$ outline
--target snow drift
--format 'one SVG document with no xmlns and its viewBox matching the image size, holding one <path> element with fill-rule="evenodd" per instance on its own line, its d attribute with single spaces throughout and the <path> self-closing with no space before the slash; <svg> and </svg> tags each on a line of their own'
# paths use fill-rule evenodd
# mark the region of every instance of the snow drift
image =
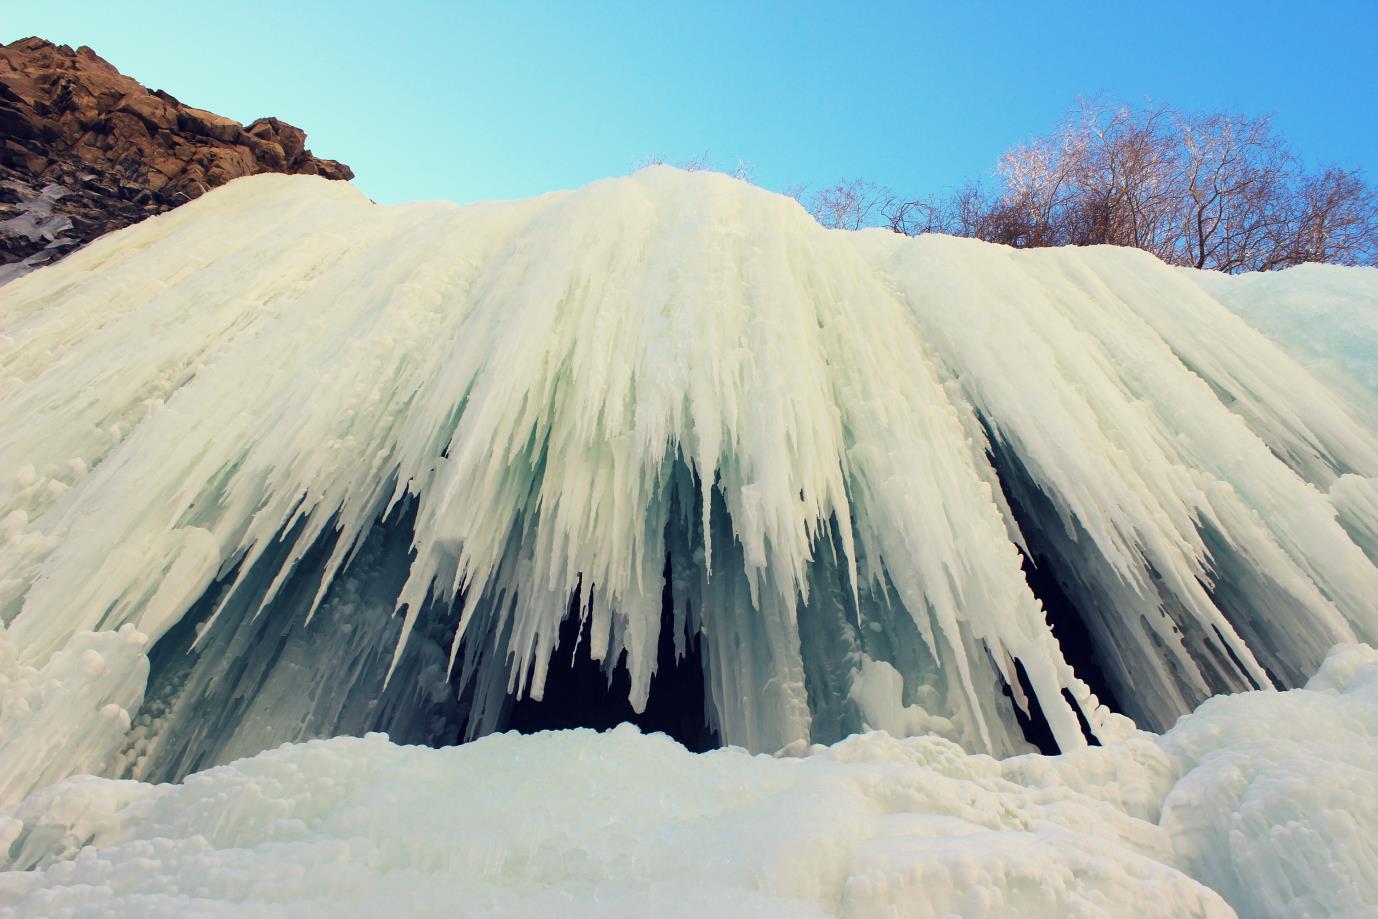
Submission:
<svg viewBox="0 0 1378 919">
<path fill-rule="evenodd" d="M 6 758 L 0 804 L 77 770 L 167 780 L 283 742 L 385 729 L 394 739 L 440 745 L 506 728 L 569 667 L 596 665 L 634 713 L 655 707 L 670 668 L 687 668 L 712 740 L 767 753 L 800 741 L 829 743 L 869 727 L 940 735 L 970 750 L 1008 756 L 1043 733 L 1063 751 L 1125 736 L 1134 721 L 1159 731 L 1214 693 L 1300 686 L 1335 643 L 1378 640 L 1378 442 L 1364 384 L 1325 383 L 1225 306 L 1215 288 L 1137 251 L 1104 248 L 1018 252 L 963 239 L 824 231 L 792 201 L 721 176 L 655 168 L 579 190 L 510 204 L 373 206 L 348 185 L 272 175 L 240 180 L 0 289 L 0 750 Z M 1372 274 L 1356 269 L 1328 279 L 1361 301 Z M 1253 280 L 1244 300 L 1287 278 Z"/>
<path fill-rule="evenodd" d="M 0 865 L 18 870 L 0 874 L 0 916 L 183 916 L 790 917 L 1089 917 L 1372 916 L 1378 896 L 1378 651 L 1352 645 L 1335 651 L 1305 689 L 1214 698 L 1162 737 L 1139 732 L 1114 743 L 1054 757 L 1027 755 L 996 762 L 932 735 L 901 740 L 876 732 L 811 750 L 801 743 L 778 759 L 729 748 L 695 756 L 665 738 L 626 727 L 602 735 L 586 731 L 496 736 L 444 750 L 395 746 L 379 735 L 290 745 L 164 786 L 79 776 L 50 788 L 0 814 Z"/>
</svg>

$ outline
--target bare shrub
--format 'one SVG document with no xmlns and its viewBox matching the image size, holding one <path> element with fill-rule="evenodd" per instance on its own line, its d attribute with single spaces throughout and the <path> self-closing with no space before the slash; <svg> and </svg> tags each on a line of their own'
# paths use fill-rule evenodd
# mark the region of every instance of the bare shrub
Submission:
<svg viewBox="0 0 1378 919">
<path fill-rule="evenodd" d="M 812 192 L 802 187 L 793 190 L 793 194 L 822 225 L 829 228 L 855 230 L 889 223 L 888 210 L 894 204 L 895 196 L 891 191 L 864 180 L 846 180 Z"/>
<path fill-rule="evenodd" d="M 866 201 L 881 210 L 881 223 L 907 235 L 934 232 L 971 237 L 1018 247 L 1108 244 L 1146 249 L 1169 263 L 1230 272 L 1277 269 L 1306 262 L 1378 264 L 1378 197 L 1358 171 L 1331 167 L 1310 173 L 1266 119 L 1218 113 L 1188 114 L 1164 105 L 1135 109 L 1120 105 L 1083 103 L 1051 133 L 1010 149 L 998 161 L 994 192 L 973 182 L 948 195 L 923 199 L 883 198 L 853 203 L 860 196 L 832 195 L 815 213 L 825 225 L 839 225 L 837 211 L 852 221 Z M 837 185 L 836 193 L 867 183 Z"/>
</svg>

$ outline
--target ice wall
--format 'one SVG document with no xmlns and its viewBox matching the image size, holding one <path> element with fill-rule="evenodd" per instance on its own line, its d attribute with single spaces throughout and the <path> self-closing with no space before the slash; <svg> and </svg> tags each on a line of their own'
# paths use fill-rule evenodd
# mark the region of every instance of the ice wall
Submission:
<svg viewBox="0 0 1378 919">
<path fill-rule="evenodd" d="M 152 642 L 183 641 L 195 665 L 156 671 L 141 734 L 110 769 L 153 755 L 203 764 L 271 742 L 417 722 L 415 705 L 438 706 L 433 646 L 440 646 L 466 737 L 496 729 L 512 696 L 542 696 L 548 670 L 576 652 L 627 672 L 632 706 L 647 704 L 664 624 L 678 649 L 697 634 L 712 727 L 725 742 L 768 751 L 798 740 L 832 741 L 871 724 L 903 724 L 997 754 L 1026 749 L 1016 706 L 1033 712 L 1064 750 L 1124 730 L 1068 663 L 1023 570 L 1034 562 L 1052 571 L 1115 699 L 1143 725 L 1161 728 L 1215 691 L 1300 682 L 1335 642 L 1378 639 L 1378 573 L 1369 557 L 1373 506 L 1344 483 L 1378 476 L 1378 439 L 1358 400 L 1318 380 L 1188 277 L 1136 252 L 1106 248 L 1020 253 L 967 240 L 823 231 L 792 201 L 722 176 L 658 169 L 520 203 L 376 207 L 347 185 L 272 175 L 238 181 L 0 289 L 0 611 L 19 666 L 40 668 L 83 633 L 133 625 Z M 362 552 L 378 525 L 406 515 L 405 549 Z M 228 699 L 241 708 L 212 738 L 187 726 Z M 587 620 L 587 647 L 555 648 L 566 615 Z M 395 585 L 392 596 L 351 600 L 347 578 Z M 176 775 L 168 759 L 141 767 Z"/>
</svg>

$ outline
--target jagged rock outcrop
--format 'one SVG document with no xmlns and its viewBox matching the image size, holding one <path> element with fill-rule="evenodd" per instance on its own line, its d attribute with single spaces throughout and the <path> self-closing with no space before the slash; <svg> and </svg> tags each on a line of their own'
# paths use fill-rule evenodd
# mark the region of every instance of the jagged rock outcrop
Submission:
<svg viewBox="0 0 1378 919">
<path fill-rule="evenodd" d="M 305 147 L 306 132 L 276 118 L 261 118 L 247 125 L 184 104 L 164 90 L 151 91 L 122 73 L 86 46 L 75 50 L 35 37 L 0 45 L 0 283 L 55 260 L 103 234 L 172 208 L 236 177 L 261 173 L 317 174 L 332 179 L 350 180 L 354 172 L 339 162 L 317 158 Z"/>
</svg>

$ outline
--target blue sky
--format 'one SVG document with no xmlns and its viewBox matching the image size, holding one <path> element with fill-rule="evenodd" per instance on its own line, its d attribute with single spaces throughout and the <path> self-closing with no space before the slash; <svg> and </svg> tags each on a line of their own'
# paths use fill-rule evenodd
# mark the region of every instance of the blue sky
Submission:
<svg viewBox="0 0 1378 919">
<path fill-rule="evenodd" d="M 754 181 L 774 189 L 858 177 L 920 195 L 989 173 L 999 153 L 1014 142 L 1049 129 L 1078 96 L 1106 92 L 1129 101 L 1162 100 L 1186 108 L 1269 114 L 1309 161 L 1361 167 L 1378 180 L 1378 3 L 1104 2 L 789 3 L 501 2 L 254 0 L 202 6 L 159 0 L 0 0 L 0 41 L 35 34 L 70 45 L 88 44 L 125 72 L 186 102 L 242 120 L 272 114 L 305 128 L 315 152 L 350 163 L 364 192 L 383 202 L 438 198 L 465 201 L 528 196 L 624 172 L 650 157 L 685 159 L 706 151 L 719 163 L 749 165 Z"/>
</svg>

